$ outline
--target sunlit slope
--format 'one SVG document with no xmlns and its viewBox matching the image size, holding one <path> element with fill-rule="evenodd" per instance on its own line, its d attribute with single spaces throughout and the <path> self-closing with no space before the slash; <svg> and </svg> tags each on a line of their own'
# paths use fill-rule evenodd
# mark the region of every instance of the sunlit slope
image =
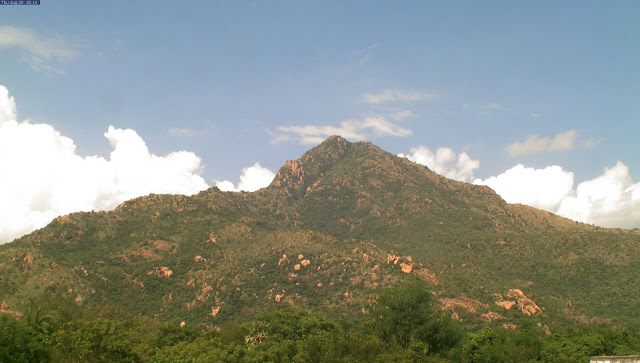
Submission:
<svg viewBox="0 0 640 363">
<path fill-rule="evenodd" d="M 54 220 L 50 225 L 0 249 L 0 294 L 4 310 L 15 310 L 28 298 L 48 291 L 65 294 L 83 305 L 113 304 L 123 306 L 127 310 L 165 320 L 215 325 L 229 319 L 241 319 L 258 311 L 290 304 L 342 314 L 362 313 L 362 304 L 381 288 L 411 276 L 429 281 L 445 309 L 450 310 L 453 317 L 471 322 L 511 323 L 529 315 L 550 324 L 591 321 L 640 327 L 638 293 L 640 282 L 640 234 L 636 231 L 605 229 L 577 223 L 530 207 L 507 204 L 489 188 L 446 179 L 421 166 L 385 152 L 370 143 L 351 143 L 333 136 L 295 161 L 287 161 L 269 187 L 253 193 L 226 193 L 213 188 L 192 197 L 153 195 L 128 201 L 110 213 L 77 213 Z"/>
</svg>

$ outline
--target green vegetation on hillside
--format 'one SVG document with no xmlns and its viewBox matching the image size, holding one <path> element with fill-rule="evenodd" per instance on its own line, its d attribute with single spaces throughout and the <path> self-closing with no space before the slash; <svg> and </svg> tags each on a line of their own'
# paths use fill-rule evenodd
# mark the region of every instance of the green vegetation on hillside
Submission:
<svg viewBox="0 0 640 363">
<path fill-rule="evenodd" d="M 437 310 L 428 284 L 414 280 L 381 291 L 372 302 L 364 319 L 331 319 L 320 313 L 289 306 L 269 312 L 263 312 L 246 321 L 225 324 L 217 328 L 195 329 L 188 325 L 179 326 L 144 317 L 135 317 L 117 308 L 80 309 L 74 303 L 55 296 L 45 296 L 30 305 L 25 312 L 34 307 L 54 318 L 39 320 L 30 319 L 26 314 L 17 319 L 7 314 L 0 315 L 0 361 L 15 362 L 244 362 L 572 362 L 586 362 L 591 355 L 640 354 L 640 334 L 627 329 L 581 326 L 550 335 L 530 320 L 513 329 L 485 327 L 474 333 Z"/>
<path fill-rule="evenodd" d="M 351 143 L 333 136 L 295 161 L 287 161 L 269 187 L 252 193 L 228 193 L 212 188 L 193 196 L 151 195 L 127 201 L 111 212 L 76 213 L 55 219 L 47 227 L 0 247 L 0 312 L 18 311 L 32 298 L 46 294 L 62 294 L 84 309 L 116 306 L 125 313 L 175 325 L 183 322 L 198 329 L 254 319 L 257 315 L 289 305 L 339 319 L 361 315 L 362 307 L 372 305 L 382 289 L 417 278 L 432 286 L 434 307 L 442 316 L 478 330 L 484 327 L 520 326 L 528 318 L 553 332 L 585 323 L 639 329 L 640 307 L 636 290 L 640 283 L 640 232 L 601 228 L 580 224 L 527 206 L 506 204 L 492 189 L 449 180 L 421 166 L 383 151 L 369 143 Z"/>
</svg>

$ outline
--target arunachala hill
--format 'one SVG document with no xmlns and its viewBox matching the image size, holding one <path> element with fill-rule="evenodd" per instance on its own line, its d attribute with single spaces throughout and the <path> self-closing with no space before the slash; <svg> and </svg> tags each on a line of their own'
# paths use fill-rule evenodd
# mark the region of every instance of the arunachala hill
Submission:
<svg viewBox="0 0 640 363">
<path fill-rule="evenodd" d="M 151 195 L 127 201 L 111 212 L 76 213 L 53 220 L 47 227 L 0 247 L 0 311 L 14 312 L 29 299 L 48 293 L 64 294 L 82 306 L 117 305 L 130 312 L 170 322 L 186 322 L 192 326 L 217 325 L 230 320 L 239 321 L 286 304 L 322 311 L 333 317 L 368 313 L 364 307 L 378 292 L 405 279 L 421 279 L 429 283 L 442 309 L 450 312 L 452 318 L 470 324 L 517 324 L 518 319 L 530 316 L 549 327 L 584 322 L 639 328 L 640 234 L 638 230 L 607 229 L 579 223 L 531 207 L 508 204 L 489 188 L 450 180 L 408 160 L 394 156 L 369 143 L 351 143 L 340 137 L 331 137 L 295 161 L 286 161 L 269 187 L 255 192 L 223 192 L 214 187 L 193 196 Z"/>
</svg>

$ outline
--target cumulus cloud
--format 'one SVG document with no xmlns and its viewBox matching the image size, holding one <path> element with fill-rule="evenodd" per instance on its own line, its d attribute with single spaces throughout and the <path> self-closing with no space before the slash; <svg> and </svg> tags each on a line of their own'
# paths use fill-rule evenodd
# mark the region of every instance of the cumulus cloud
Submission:
<svg viewBox="0 0 640 363">
<path fill-rule="evenodd" d="M 514 157 L 526 155 L 543 152 L 549 152 L 570 150 L 574 148 L 577 134 L 577 131 L 573 130 L 569 130 L 567 131 L 556 135 L 552 138 L 548 137 L 541 137 L 537 135 L 531 135 L 523 142 L 516 142 L 507 146 L 506 151 L 510 157 Z"/>
<path fill-rule="evenodd" d="M 552 212 L 574 220 L 606 227 L 632 228 L 640 226 L 640 182 L 633 183 L 629 173 L 629 168 L 619 160 L 613 168 L 606 168 L 603 174 L 593 179 L 580 183 L 574 191 L 574 174 L 557 166 L 550 166 L 543 169 L 530 168 L 519 164 L 499 175 L 482 180 L 477 178 L 473 183 L 490 186 L 509 203 L 521 203 Z"/>
<path fill-rule="evenodd" d="M 75 58 L 80 54 L 77 48 L 68 41 L 59 36 L 43 36 L 30 29 L 5 25 L 0 27 L 0 47 L 11 48 L 9 47 L 19 48 L 25 51 L 22 59 L 30 65 L 32 69 L 43 72 L 52 73 L 64 73 L 60 66 L 65 63 Z"/>
<path fill-rule="evenodd" d="M 16 108 L 14 97 L 10 96 L 8 91 L 6 87 L 0 85 L 0 125 L 5 121 L 16 120 L 17 117 Z"/>
<path fill-rule="evenodd" d="M 324 125 L 322 126 L 311 125 L 295 126 L 279 126 L 278 129 L 281 133 L 274 136 L 272 140 L 275 143 L 283 141 L 298 141 L 302 144 L 316 144 L 321 142 L 328 137 L 334 135 L 339 135 L 347 139 L 354 141 L 361 141 L 380 136 L 407 136 L 412 134 L 412 130 L 403 128 L 388 120 L 383 116 L 369 116 L 359 120 L 349 120 L 343 121 L 337 126 Z"/>
<path fill-rule="evenodd" d="M 574 173 L 563 170 L 560 166 L 550 166 L 543 169 L 535 169 L 519 164 L 497 176 L 493 176 L 484 180 L 476 179 L 474 183 L 488 186 L 495 190 L 507 203 L 519 203 L 524 204 L 545 210 L 555 212 L 559 206 L 562 200 L 571 194 L 574 182 Z"/>
<path fill-rule="evenodd" d="M 460 181 L 467 182 L 473 179 L 474 170 L 479 168 L 481 162 L 472 159 L 464 152 L 457 155 L 452 149 L 444 147 L 438 148 L 435 153 L 423 146 L 411 149 L 411 154 L 398 154 L 399 157 L 404 157 L 418 164 L 424 165 L 433 171 L 448 178 Z"/>
<path fill-rule="evenodd" d="M 238 185 L 236 186 L 231 182 L 226 180 L 222 181 L 215 181 L 216 185 L 220 190 L 236 192 L 241 191 L 247 191 L 252 192 L 267 187 L 273 180 L 276 174 L 269 169 L 262 167 L 257 161 L 255 164 L 249 167 L 243 168 Z"/>
<path fill-rule="evenodd" d="M 570 196 L 562 200 L 557 214 L 576 220 L 607 227 L 632 227 L 640 225 L 640 181 L 634 184 L 629 174 L 629 168 L 619 160 L 613 168 L 605 168 L 604 173 L 596 178 L 579 184 L 576 190 L 575 196 Z"/>
<path fill-rule="evenodd" d="M 200 175 L 203 169 L 200 158 L 192 152 L 180 151 L 161 156 L 150 153 L 144 141 L 134 130 L 116 128 L 110 125 L 104 134 L 113 149 L 108 159 L 96 156 L 83 157 L 76 154 L 74 141 L 62 135 L 48 124 L 33 124 L 27 121 L 19 122 L 15 120 L 15 104 L 4 87 L 0 86 L 0 129 L 0 244 L 47 225 L 55 217 L 77 211 L 110 210 L 126 200 L 152 193 L 194 194 L 209 187 Z"/>
<path fill-rule="evenodd" d="M 362 96 L 365 103 L 372 104 L 378 104 L 392 102 L 409 102 L 429 100 L 435 99 L 439 96 L 434 93 L 393 89 L 388 89 L 378 93 L 366 93 Z"/>
<path fill-rule="evenodd" d="M 480 161 L 471 159 L 465 152 L 457 154 L 450 148 L 442 147 L 433 152 L 423 145 L 410 150 L 410 154 L 397 154 L 416 163 L 427 166 L 436 173 L 455 180 L 489 186 L 508 203 L 520 203 L 551 212 L 573 220 L 605 227 L 631 228 L 640 226 L 640 182 L 633 182 L 627 166 L 619 160 L 613 168 L 605 168 L 604 173 L 596 178 L 582 182 L 575 187 L 574 173 L 556 165 L 538 169 L 518 164 L 502 173 L 485 179 L 474 179 L 474 171 L 480 167 Z"/>
</svg>

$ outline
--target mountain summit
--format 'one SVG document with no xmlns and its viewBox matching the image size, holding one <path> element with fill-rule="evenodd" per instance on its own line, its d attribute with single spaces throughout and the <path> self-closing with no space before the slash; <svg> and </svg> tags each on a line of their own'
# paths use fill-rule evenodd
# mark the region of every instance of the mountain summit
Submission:
<svg viewBox="0 0 640 363">
<path fill-rule="evenodd" d="M 290 160 L 286 161 L 284 165 L 279 171 L 271 184 L 271 188 L 286 188 L 293 195 L 300 196 L 304 196 L 308 188 L 315 183 L 344 156 L 348 150 L 353 145 L 343 138 L 339 136 L 331 136 L 318 146 L 310 150 L 297 160 L 294 161 Z"/>
<path fill-rule="evenodd" d="M 58 218 L 44 228 L 0 248 L 0 302 L 2 311 L 15 311 L 31 297 L 52 293 L 66 295 L 80 305 L 118 305 L 129 311 L 167 321 L 198 325 L 243 319 L 257 312 L 288 304 L 327 311 L 340 315 L 361 313 L 362 305 L 385 288 L 407 278 L 418 278 L 430 283 L 441 305 L 453 318 L 476 323 L 508 324 L 529 315 L 543 324 L 566 324 L 576 320 L 640 327 L 635 287 L 640 285 L 640 234 L 633 231 L 607 229 L 581 224 L 526 206 L 508 204 L 489 188 L 450 180 L 408 160 L 394 156 L 367 142 L 352 143 L 334 135 L 295 161 L 286 161 L 269 187 L 250 193 L 222 192 L 214 187 L 193 196 L 153 195 L 130 200 L 110 212 L 76 213 Z"/>
<path fill-rule="evenodd" d="M 433 172 L 426 167 L 388 153 L 368 142 L 351 143 L 338 136 L 333 136 L 294 161 L 287 161 L 280 170 L 269 188 L 274 193 L 282 192 L 295 199 L 298 211 L 302 214 L 302 220 L 317 228 L 320 224 L 331 224 L 328 232 L 340 229 L 339 224 L 350 225 L 349 231 L 369 232 L 378 229 L 381 234 L 390 233 L 395 236 L 394 224 L 411 223 L 414 228 L 428 228 L 430 232 L 439 230 L 446 220 L 448 224 L 453 224 L 459 229 L 489 230 L 495 232 L 509 230 L 524 232 L 529 228 L 539 228 L 552 226 L 556 228 L 573 227 L 574 222 L 529 207 L 509 205 L 491 189 L 485 186 L 477 186 L 448 179 Z M 530 220 L 524 221 L 520 215 L 531 215 Z"/>
</svg>

